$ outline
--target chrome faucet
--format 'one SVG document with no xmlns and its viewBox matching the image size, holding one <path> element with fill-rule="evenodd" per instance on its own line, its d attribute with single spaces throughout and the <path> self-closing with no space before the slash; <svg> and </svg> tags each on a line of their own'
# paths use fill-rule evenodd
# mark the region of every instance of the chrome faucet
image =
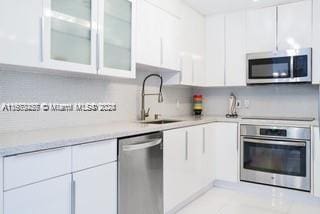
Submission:
<svg viewBox="0 0 320 214">
<path fill-rule="evenodd" d="M 162 103 L 163 101 L 162 89 L 163 83 L 163 79 L 161 75 L 157 74 L 150 74 L 144 79 L 142 89 L 142 95 L 141 112 L 141 120 L 145 120 L 147 116 L 148 118 L 149 116 L 150 109 L 149 107 L 147 111 L 145 109 L 145 96 L 158 96 L 158 103 Z M 157 77 L 159 78 L 161 82 L 160 84 L 159 93 L 152 93 L 146 94 L 145 91 L 145 87 L 146 81 L 151 77 Z"/>
</svg>

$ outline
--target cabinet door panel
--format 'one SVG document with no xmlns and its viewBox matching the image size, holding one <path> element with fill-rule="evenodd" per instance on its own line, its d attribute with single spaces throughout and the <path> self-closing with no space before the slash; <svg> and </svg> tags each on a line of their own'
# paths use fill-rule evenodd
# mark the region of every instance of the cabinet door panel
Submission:
<svg viewBox="0 0 320 214">
<path fill-rule="evenodd" d="M 308 0 L 307 1 L 303 1 L 295 3 L 280 5 L 278 8 L 278 46 L 280 50 L 293 49 L 307 48 L 311 47 L 312 43 L 312 2 Z"/>
<path fill-rule="evenodd" d="M 189 174 L 187 156 L 186 144 L 187 130 L 185 129 L 177 129 L 164 132 L 164 202 L 165 212 L 168 212 L 184 200 L 187 196 L 189 191 L 188 190 L 191 179 Z"/>
<path fill-rule="evenodd" d="M 43 13 L 42 0 L 33 0 L 29 1 L 17 0 L 0 0 L 0 24 L 1 28 L 0 33 L 0 45 L 1 49 L 6 51 L 0 51 L 0 63 L 28 66 L 39 67 L 41 64 L 41 18 Z"/>
<path fill-rule="evenodd" d="M 181 84 L 188 85 L 192 85 L 193 83 L 193 60 L 192 55 L 188 53 L 183 53 L 181 57 Z"/>
<path fill-rule="evenodd" d="M 204 134 L 203 130 L 203 126 L 192 126 L 194 127 L 190 127 L 187 129 L 188 151 L 188 176 L 191 180 L 188 188 L 189 190 L 187 197 L 189 197 L 196 193 L 203 187 L 202 184 L 203 173 L 202 170 L 203 145 L 203 134 Z"/>
<path fill-rule="evenodd" d="M 9 191 L 4 193 L 4 214 L 59 214 L 70 214 L 71 208 L 71 175 L 61 177 L 57 178 L 34 184 L 20 188 Z"/>
<path fill-rule="evenodd" d="M 255 10 L 251 10 L 247 12 L 246 19 L 246 28 L 247 34 L 246 39 L 247 37 L 246 43 L 247 47 L 246 48 L 247 53 L 263 52 L 267 52 L 276 50 L 276 21 L 277 23 L 276 14 L 276 7 L 270 7 L 268 8 L 264 8 Z"/>
<path fill-rule="evenodd" d="M 137 63 L 145 64 L 148 65 L 158 67 L 160 66 L 161 43 L 160 34 L 160 13 L 158 8 L 144 0 L 140 0 L 138 3 L 138 10 L 137 17 L 138 15 L 137 24 L 138 24 L 137 35 L 139 35 L 137 38 Z"/>
<path fill-rule="evenodd" d="M 99 42 L 100 48 L 100 73 L 106 75 L 133 78 L 135 77 L 135 51 L 134 47 L 135 41 L 135 33 L 136 1 L 122 0 L 104 0 L 99 3 Z"/>
<path fill-rule="evenodd" d="M 206 84 L 206 79 L 205 66 L 205 62 L 203 57 L 201 56 L 193 56 L 193 85 L 198 86 L 205 86 Z"/>
<path fill-rule="evenodd" d="M 203 127 L 203 133 L 202 133 L 204 137 L 202 144 L 202 164 L 201 162 L 202 170 L 202 179 L 201 184 L 202 182 L 202 187 L 204 187 L 209 184 L 213 182 L 215 177 L 214 176 L 214 165 L 215 161 L 214 146 L 215 141 L 214 140 L 214 131 L 215 127 L 214 124 L 208 124 L 204 126 Z"/>
<path fill-rule="evenodd" d="M 180 70 L 179 59 L 179 44 L 180 40 L 179 29 L 179 19 L 163 11 L 159 11 L 160 13 L 160 18 L 161 22 L 159 23 L 161 26 L 161 67 L 163 67 L 172 70 Z"/>
<path fill-rule="evenodd" d="M 225 19 L 224 15 L 216 15 L 208 17 L 206 25 L 207 29 L 206 41 L 207 43 L 206 52 L 206 78 L 208 86 L 224 86 L 225 76 L 224 78 L 225 70 L 225 38 L 224 27 Z"/>
<path fill-rule="evenodd" d="M 111 163 L 76 173 L 72 176 L 75 183 L 75 214 L 86 214 L 90 213 L 99 214 L 117 214 L 117 163 Z"/>
<path fill-rule="evenodd" d="M 96 40 L 97 36 L 97 27 L 96 25 L 98 17 L 96 7 L 97 9 L 97 0 L 81 1 L 75 1 L 69 0 L 65 1 L 61 0 L 44 0 L 44 15 L 43 48 L 43 56 L 45 64 L 50 68 L 55 69 L 64 70 L 87 73 L 97 73 L 96 58 L 97 57 L 96 52 L 97 44 Z"/>
<path fill-rule="evenodd" d="M 313 138 L 314 148 L 313 148 L 315 152 L 314 153 L 314 188 L 314 192 L 315 196 L 320 197 L 320 168 L 319 170 L 320 162 L 320 144 L 319 127 L 315 127 L 313 130 Z"/>
<path fill-rule="evenodd" d="M 226 74 L 226 86 L 246 86 L 246 58 L 245 43 L 246 39 L 245 24 L 245 12 L 243 11 L 226 15 L 225 29 L 226 37 L 226 66 L 225 70 Z"/>
<path fill-rule="evenodd" d="M 238 125 L 235 123 L 215 123 L 213 131 L 214 150 L 215 158 L 215 177 L 217 180 L 221 180 L 233 182 L 238 182 L 238 148 L 237 144 L 238 134 Z"/>
<path fill-rule="evenodd" d="M 320 1 L 317 0 L 312 2 L 313 10 L 313 17 L 312 24 L 313 22 L 312 39 L 312 83 L 315 84 L 320 84 Z"/>
</svg>

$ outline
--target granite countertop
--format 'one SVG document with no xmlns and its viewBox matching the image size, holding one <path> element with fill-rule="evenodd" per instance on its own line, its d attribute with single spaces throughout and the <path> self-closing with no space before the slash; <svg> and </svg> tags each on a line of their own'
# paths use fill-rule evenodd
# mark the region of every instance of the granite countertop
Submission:
<svg viewBox="0 0 320 214">
<path fill-rule="evenodd" d="M 307 122 L 302 121 L 252 120 L 247 120 L 239 118 L 226 118 L 223 116 L 205 116 L 200 119 L 198 118 L 188 116 L 186 117 L 181 117 L 169 118 L 182 121 L 180 122 L 165 124 L 145 124 L 135 121 L 110 122 L 105 124 L 76 127 L 58 128 L 19 132 L 0 133 L 0 156 L 8 156 L 23 153 L 61 147 L 99 141 L 103 140 L 112 139 L 153 132 L 204 124 L 215 122 L 234 122 L 242 124 L 278 125 L 295 126 L 304 127 L 319 126 L 318 121 Z"/>
</svg>

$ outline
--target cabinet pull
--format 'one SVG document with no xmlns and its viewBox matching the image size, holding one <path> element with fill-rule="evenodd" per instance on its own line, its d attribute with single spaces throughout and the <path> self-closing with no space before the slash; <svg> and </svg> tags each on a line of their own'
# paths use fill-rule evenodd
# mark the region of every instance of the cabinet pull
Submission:
<svg viewBox="0 0 320 214">
<path fill-rule="evenodd" d="M 61 151 L 68 148 L 69 147 L 61 147 L 59 148 L 48 149 L 29 152 L 17 154 L 7 156 L 5 157 L 9 157 L 14 158 L 12 157 L 18 158 L 23 157 L 23 158 L 25 157 L 37 155 L 53 152 Z"/>
<path fill-rule="evenodd" d="M 160 64 L 163 65 L 163 39 L 161 36 L 160 41 Z"/>
<path fill-rule="evenodd" d="M 45 34 L 44 30 L 45 26 L 45 18 L 43 15 L 40 19 L 40 24 L 41 22 L 40 26 L 41 28 L 40 35 L 41 33 L 40 37 L 41 41 L 39 42 L 41 42 L 40 47 L 41 45 L 40 50 L 41 48 L 40 52 L 41 62 L 44 62 L 45 58 L 44 60 L 45 56 L 44 58 L 44 50 L 45 52 L 44 47 L 45 49 L 44 45 L 45 43 L 44 39 L 45 35 L 43 34 Z"/>
<path fill-rule="evenodd" d="M 100 36 L 98 31 L 96 34 L 96 61 L 97 65 L 96 66 L 97 72 L 99 72 L 100 66 Z"/>
<path fill-rule="evenodd" d="M 75 199 L 76 195 L 76 183 L 72 177 L 71 186 L 71 214 L 75 214 L 76 212 L 76 197 Z"/>
<path fill-rule="evenodd" d="M 188 149 L 189 145 L 189 140 L 188 131 L 186 131 L 185 134 L 185 160 L 187 161 L 189 158 L 189 147 Z"/>
<path fill-rule="evenodd" d="M 205 135 L 206 137 L 206 130 L 204 126 L 203 128 L 203 137 L 202 135 L 203 139 L 203 154 L 207 153 L 206 152 L 206 140 Z"/>
</svg>

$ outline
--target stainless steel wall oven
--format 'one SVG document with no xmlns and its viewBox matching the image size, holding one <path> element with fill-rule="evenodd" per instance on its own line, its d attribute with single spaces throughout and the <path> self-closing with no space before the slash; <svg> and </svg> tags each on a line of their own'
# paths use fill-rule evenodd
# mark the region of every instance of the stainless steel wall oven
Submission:
<svg viewBox="0 0 320 214">
<path fill-rule="evenodd" d="M 255 125 L 241 125 L 241 160 L 240 179 L 243 181 L 258 183 L 306 191 L 311 191 L 311 128 L 287 127 L 257 126 Z"/>
</svg>

